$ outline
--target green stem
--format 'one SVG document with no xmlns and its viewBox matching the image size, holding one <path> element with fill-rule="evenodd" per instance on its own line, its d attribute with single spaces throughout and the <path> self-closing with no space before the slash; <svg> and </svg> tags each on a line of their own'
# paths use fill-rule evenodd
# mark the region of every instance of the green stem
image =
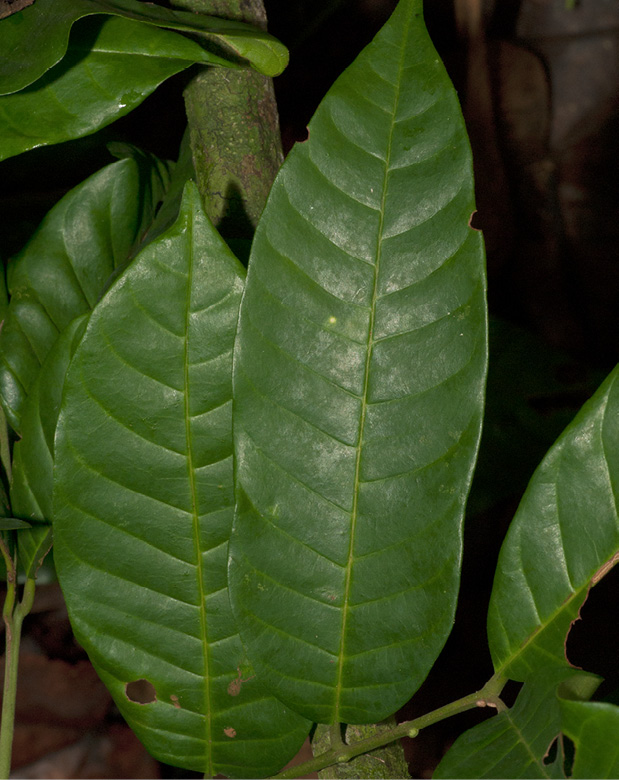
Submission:
<svg viewBox="0 0 619 780">
<path fill-rule="evenodd" d="M 491 706 L 502 712 L 506 708 L 499 695 L 507 680 L 501 674 L 495 674 L 482 689 L 450 703 L 414 720 L 402 723 L 390 730 L 349 745 L 343 743 L 334 747 L 313 759 L 285 770 L 274 776 L 271 780 L 283 780 L 287 778 L 295 778 L 319 771 L 337 763 L 346 763 L 357 756 L 371 751 L 404 737 L 415 737 L 421 729 L 459 713 L 478 707 Z"/>
<path fill-rule="evenodd" d="M 16 574 L 14 561 L 12 567 L 7 567 L 7 594 L 3 611 L 3 615 L 6 628 L 6 640 L 5 671 L 0 732 L 0 779 L 5 780 L 9 778 L 11 762 L 14 728 L 17 685 L 17 677 L 22 623 L 25 617 L 30 611 L 33 605 L 35 588 L 35 579 L 27 579 L 21 601 L 15 607 Z M 2 554 L 6 554 L 3 547 Z"/>
</svg>

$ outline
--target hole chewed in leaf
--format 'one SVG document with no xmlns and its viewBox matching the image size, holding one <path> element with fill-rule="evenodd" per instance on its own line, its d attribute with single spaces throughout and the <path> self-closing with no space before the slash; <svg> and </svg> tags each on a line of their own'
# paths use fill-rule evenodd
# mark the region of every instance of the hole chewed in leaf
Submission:
<svg viewBox="0 0 619 780">
<path fill-rule="evenodd" d="M 558 742 L 559 738 L 556 736 L 549 746 L 547 751 L 542 760 L 544 765 L 550 765 L 554 763 L 557 757 L 558 747 Z"/>
<path fill-rule="evenodd" d="M 153 703 L 157 701 L 156 690 L 152 683 L 145 679 L 140 679 L 138 680 L 126 683 L 125 688 L 125 693 L 129 701 L 143 705 Z"/>
<path fill-rule="evenodd" d="M 577 669 L 585 669 L 589 672 L 600 676 L 603 680 L 597 693 L 597 699 L 609 694 L 619 686 L 619 668 L 617 664 L 617 644 L 619 640 L 619 624 L 616 619 L 616 606 L 619 595 L 619 574 L 618 557 L 616 553 L 598 569 L 591 579 L 591 583 L 585 598 L 580 606 L 577 617 L 571 624 L 565 643 L 565 656 L 571 666 Z"/>
<path fill-rule="evenodd" d="M 176 694 L 171 694 L 170 696 L 170 700 L 171 700 L 175 708 L 180 709 L 181 707 L 178 696 L 174 695 Z"/>
<path fill-rule="evenodd" d="M 473 230 L 480 232 L 482 228 L 479 223 L 479 218 L 477 209 L 471 213 L 468 224 L 468 226 Z"/>
<path fill-rule="evenodd" d="M 236 731 L 233 727 L 229 727 L 224 729 L 224 733 L 227 737 L 232 738 L 236 737 Z"/>
</svg>

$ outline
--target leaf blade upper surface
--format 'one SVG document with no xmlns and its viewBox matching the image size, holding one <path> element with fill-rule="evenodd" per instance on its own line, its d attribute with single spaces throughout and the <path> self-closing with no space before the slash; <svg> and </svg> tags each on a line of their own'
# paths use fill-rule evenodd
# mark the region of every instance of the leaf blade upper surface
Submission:
<svg viewBox="0 0 619 780">
<path fill-rule="evenodd" d="M 228 47 L 239 56 L 247 60 L 255 69 L 269 76 L 278 75 L 287 64 L 287 50 L 280 42 L 263 31 L 243 23 L 176 10 L 129 0 L 37 0 L 36 7 L 25 8 L 18 17 L 8 19 L 0 25 L 0 94 L 15 93 L 31 84 L 62 59 L 66 52 L 72 25 L 81 18 L 95 14 L 110 14 L 157 26 L 201 34 Z M 204 61 L 232 66 L 236 64 L 205 50 Z M 188 40 L 177 35 L 177 46 L 181 52 Z M 198 53 L 196 61 L 202 61 Z"/>
<path fill-rule="evenodd" d="M 142 233 L 152 222 L 157 204 L 163 196 L 168 181 L 164 166 L 147 154 L 112 163 L 69 192 L 47 215 L 32 238 L 8 269 L 11 299 L 0 337 L 0 392 L 2 403 L 12 427 L 19 433 L 21 408 L 46 356 L 60 333 L 76 317 L 90 310 L 95 304 L 114 269 L 126 262 L 139 243 Z"/>
<path fill-rule="evenodd" d="M 589 702 L 562 700 L 562 730 L 574 742 L 576 751 L 571 778 L 616 778 L 619 774 L 619 746 L 617 742 L 617 734 L 619 730 L 619 707 L 613 704 L 604 702 Z"/>
<path fill-rule="evenodd" d="M 511 525 L 500 554 L 488 614 L 488 638 L 495 669 L 517 680 L 522 680 L 542 664 L 565 665 L 565 639 L 590 588 L 617 559 L 619 552 L 619 373 L 619 366 L 609 376 L 555 443 L 534 474 Z"/>
<path fill-rule="evenodd" d="M 473 727 L 459 737 L 445 755 L 434 774 L 434 778 L 549 778 L 564 777 L 562 751 L 550 762 L 547 756 L 550 746 L 561 730 L 561 705 L 560 694 L 562 686 L 571 686 L 581 695 L 588 698 L 599 685 L 600 679 L 588 674 L 576 671 L 565 666 L 539 672 L 528 679 L 519 694 L 514 706 Z"/>
<path fill-rule="evenodd" d="M 173 32 L 119 17 L 84 20 L 75 28 L 66 57 L 25 90 L 0 97 L 0 159 L 4 159 L 43 145 L 58 143 L 90 134 L 128 113 L 138 105 L 166 79 L 187 68 L 195 62 L 211 62 L 211 56 L 196 43 Z"/>
<path fill-rule="evenodd" d="M 213 775 L 262 776 L 279 768 L 298 748 L 311 724 L 286 709 L 263 690 L 247 662 L 229 606 L 226 584 L 227 544 L 233 512 L 231 409 L 232 348 L 244 271 L 204 216 L 195 184 L 187 188 L 178 223 L 146 248 L 113 285 L 95 309 L 68 372 L 55 446 L 54 505 L 55 560 L 74 629 L 128 722 L 152 753 L 168 763 Z M 155 687 L 156 700 L 144 705 L 128 699 L 126 684 L 145 678 Z"/>
<path fill-rule="evenodd" d="M 44 361 L 23 407 L 21 421 L 21 439 L 14 444 L 10 496 L 13 513 L 18 517 L 28 519 L 33 526 L 17 535 L 18 561 L 28 577 L 35 578 L 37 570 L 52 544 L 52 512 L 54 440 L 66 372 L 76 346 L 83 332 L 88 314 L 74 319 L 57 338 Z"/>
<path fill-rule="evenodd" d="M 254 241 L 237 336 L 234 373 L 237 510 L 231 546 L 230 583 L 235 611 L 248 652 L 276 695 L 309 718 L 324 722 L 376 722 L 397 709 L 421 684 L 450 630 L 457 591 L 461 551 L 461 520 L 479 437 L 486 359 L 485 292 L 482 237 L 467 224 L 474 209 L 470 153 L 455 93 L 426 34 L 418 0 L 403 0 L 391 20 L 330 91 L 309 126 L 309 140 L 294 148 L 275 182 Z"/>
</svg>

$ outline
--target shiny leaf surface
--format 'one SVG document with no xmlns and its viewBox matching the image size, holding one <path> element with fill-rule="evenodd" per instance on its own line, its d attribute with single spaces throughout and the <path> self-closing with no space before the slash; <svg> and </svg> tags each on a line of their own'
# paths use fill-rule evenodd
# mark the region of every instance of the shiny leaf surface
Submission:
<svg viewBox="0 0 619 780">
<path fill-rule="evenodd" d="M 435 772 L 434 778 L 556 778 L 565 777 L 561 750 L 552 761 L 548 756 L 549 748 L 561 730 L 561 705 L 558 697 L 561 689 L 571 689 L 572 695 L 585 698 L 591 695 L 599 683 L 599 678 L 572 670 L 566 666 L 542 671 L 525 682 L 513 707 L 470 729 L 459 737 L 448 751 Z"/>
<path fill-rule="evenodd" d="M 308 141 L 295 147 L 277 178 L 256 233 L 239 323 L 234 369 L 237 511 L 231 546 L 230 581 L 234 610 L 250 657 L 277 697 L 309 718 L 320 722 L 375 723 L 399 708 L 423 682 L 451 628 L 459 581 L 462 515 L 478 444 L 486 363 L 485 286 L 481 235 L 468 226 L 474 206 L 470 151 L 456 96 L 424 27 L 420 0 L 402 0 L 391 20 L 330 91 L 310 124 Z"/>
<path fill-rule="evenodd" d="M 167 763 L 213 775 L 259 777 L 277 770 L 299 747 L 311 725 L 268 695 L 247 663 L 229 605 L 226 570 L 228 541 L 233 513 L 231 406 L 232 351 L 244 271 L 204 215 L 194 184 L 187 189 L 178 223 L 144 250 L 113 285 L 95 309 L 68 372 L 56 440 L 54 499 L 55 561 L 75 632 L 109 689 L 123 715 L 153 755 Z M 155 688 L 148 704 L 138 704 L 127 685 L 145 679 Z"/>
<path fill-rule="evenodd" d="M 495 669 L 516 680 L 524 680 L 531 671 L 548 664 L 565 665 L 565 638 L 589 590 L 619 558 L 619 369 L 617 367 L 558 439 L 533 475 L 504 542 L 499 558 L 488 615 L 488 636 Z"/>
<path fill-rule="evenodd" d="M 196 62 L 209 62 L 212 58 L 198 44 L 171 31 L 154 28 L 126 19 L 113 17 L 108 19 L 86 19 L 76 27 L 67 53 L 63 60 L 32 85 L 21 91 L 0 98 L 0 159 L 5 159 L 42 145 L 58 143 L 90 134 L 128 113 L 145 99 L 162 82 Z"/>
<path fill-rule="evenodd" d="M 246 24 L 167 8 L 133 0 L 38 0 L 35 5 L 0 23 L 0 94 L 15 93 L 33 83 L 62 59 L 68 49 L 71 27 L 78 19 L 95 14 L 109 14 L 135 20 L 147 24 L 201 34 L 205 44 L 216 43 L 245 60 L 257 70 L 270 76 L 278 75 L 286 66 L 288 57 L 286 48 L 278 41 L 263 31 Z M 232 66 L 237 64 L 204 49 L 201 55 L 195 47 L 186 48 L 193 42 L 177 34 L 176 39 L 179 53 L 192 51 L 197 63 L 201 61 Z M 156 33 L 151 30 L 150 34 L 156 39 Z"/>
<path fill-rule="evenodd" d="M 76 317 L 90 310 L 98 299 L 108 278 L 115 268 L 125 263 L 138 244 L 143 233 L 152 222 L 157 204 L 163 196 L 168 178 L 166 167 L 149 154 L 114 163 L 99 171 L 66 195 L 47 215 L 31 240 L 10 267 L 9 286 L 11 297 L 8 313 L 0 334 L 0 391 L 2 403 L 12 427 L 19 432 L 21 408 L 45 358 L 59 334 Z"/>
<path fill-rule="evenodd" d="M 21 532 L 17 537 L 19 565 L 24 569 L 28 577 L 35 577 L 37 570 L 52 544 L 52 512 L 54 441 L 66 371 L 75 348 L 83 332 L 87 315 L 75 319 L 56 340 L 45 360 L 24 404 L 22 412 L 22 436 L 13 449 L 13 470 L 10 496 L 13 511 L 16 516 L 33 521 L 31 530 Z"/>
</svg>

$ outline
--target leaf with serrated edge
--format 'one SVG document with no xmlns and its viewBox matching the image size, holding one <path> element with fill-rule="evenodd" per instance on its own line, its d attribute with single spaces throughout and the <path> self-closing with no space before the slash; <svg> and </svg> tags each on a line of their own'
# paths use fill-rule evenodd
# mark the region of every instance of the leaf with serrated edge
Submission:
<svg viewBox="0 0 619 780">
<path fill-rule="evenodd" d="M 421 0 L 402 0 L 390 21 L 330 90 L 309 126 L 309 139 L 293 149 L 277 178 L 256 233 L 240 317 L 234 367 L 237 511 L 231 545 L 230 578 L 233 606 L 249 656 L 276 696 L 307 717 L 320 722 L 375 723 L 400 707 L 422 683 L 452 628 L 460 571 L 462 518 L 479 440 L 486 366 L 485 284 L 482 237 L 468 225 L 474 206 L 470 150 L 457 98 L 423 25 Z"/>
<path fill-rule="evenodd" d="M 52 544 L 52 496 L 53 488 L 54 436 L 59 413 L 65 376 L 72 355 L 83 332 L 88 314 L 75 319 L 59 336 L 47 356 L 24 404 L 22 416 L 22 438 L 14 445 L 11 491 L 11 507 L 16 516 L 33 521 L 32 528 L 17 535 L 18 561 L 28 577 L 35 577 L 37 570 Z"/>
<path fill-rule="evenodd" d="M 617 366 L 549 451 L 532 478 L 511 525 L 500 553 L 488 614 L 488 639 L 495 669 L 515 680 L 524 680 L 530 671 L 546 664 L 565 664 L 565 639 L 590 588 L 612 566 L 619 556 L 619 370 Z"/>
<path fill-rule="evenodd" d="M 19 420 L 22 406 L 45 358 L 59 334 L 76 317 L 90 310 L 98 299 L 108 278 L 117 267 L 125 263 L 138 244 L 143 233 L 152 222 L 157 204 L 163 196 L 167 182 L 159 161 L 144 154 L 139 158 L 128 158 L 105 167 L 72 190 L 49 212 L 30 241 L 10 267 L 9 286 L 12 298 L 0 335 L 0 398 L 10 423 L 17 432 L 21 431 Z"/>
<path fill-rule="evenodd" d="M 244 271 L 203 213 L 195 184 L 189 183 L 177 224 L 146 248 L 113 285 L 95 309 L 68 371 L 55 445 L 54 504 L 55 561 L 74 630 L 129 724 L 153 755 L 167 763 L 213 775 L 259 777 L 277 770 L 300 746 L 311 725 L 267 694 L 247 663 L 229 605 L 226 576 L 227 544 L 233 516 L 231 405 L 232 350 Z M 156 701 L 141 705 L 127 698 L 126 684 L 146 678 L 155 688 Z"/>
<path fill-rule="evenodd" d="M 0 94 L 10 94 L 21 90 L 33 83 L 61 60 L 67 50 L 72 25 L 81 18 L 95 14 L 112 14 L 148 24 L 203 35 L 206 41 L 219 43 L 220 57 L 203 48 L 203 54 L 195 51 L 196 60 L 238 68 L 238 63 L 230 61 L 221 50 L 222 45 L 260 72 L 270 76 L 279 75 L 289 61 L 286 47 L 266 32 L 243 23 L 163 7 L 134 0 L 37 0 L 36 5 L 23 11 L 18 18 L 0 23 Z M 186 51 L 186 45 L 193 43 L 182 36 L 176 35 L 179 52 Z"/>
<path fill-rule="evenodd" d="M 548 762 L 547 753 L 554 739 L 558 736 L 561 726 L 561 709 L 558 694 L 562 686 L 568 685 L 585 697 L 590 696 L 600 683 L 600 678 L 571 669 L 566 666 L 541 670 L 526 681 L 513 707 L 468 730 L 457 739 L 441 761 L 434 774 L 433 778 L 546 778 L 563 777 L 560 754 L 553 762 Z"/>
</svg>

